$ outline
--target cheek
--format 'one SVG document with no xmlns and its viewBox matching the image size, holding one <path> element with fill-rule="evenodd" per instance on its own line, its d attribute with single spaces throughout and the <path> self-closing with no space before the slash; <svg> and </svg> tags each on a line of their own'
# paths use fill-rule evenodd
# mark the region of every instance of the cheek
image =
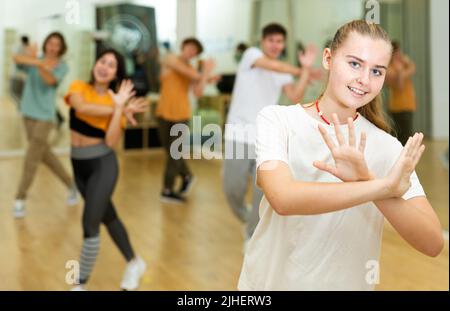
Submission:
<svg viewBox="0 0 450 311">
<path fill-rule="evenodd" d="M 372 91 L 378 94 L 381 91 L 384 84 L 384 78 L 375 78 L 372 84 Z"/>
<path fill-rule="evenodd" d="M 116 75 L 116 69 L 109 69 L 109 74 L 112 79 L 114 79 Z"/>
<path fill-rule="evenodd" d="M 348 81 L 352 79 L 351 78 L 352 74 L 349 69 L 342 65 L 334 64 L 332 63 L 330 67 L 329 81 L 335 86 L 340 86 L 340 85 L 344 86 L 348 84 Z"/>
</svg>

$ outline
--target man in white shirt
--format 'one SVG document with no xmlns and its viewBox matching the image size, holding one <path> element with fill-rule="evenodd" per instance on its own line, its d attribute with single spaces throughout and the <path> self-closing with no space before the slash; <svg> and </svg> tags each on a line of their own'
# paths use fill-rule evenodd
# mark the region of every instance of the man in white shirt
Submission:
<svg viewBox="0 0 450 311">
<path fill-rule="evenodd" d="M 317 55 L 316 47 L 308 46 L 304 52 L 298 56 L 301 68 L 293 66 L 278 59 L 285 48 L 286 30 L 280 24 L 269 24 L 263 28 L 262 33 L 261 48 L 254 47 L 246 49 L 239 64 L 225 130 L 225 153 L 223 183 L 224 191 L 228 202 L 234 213 L 242 222 L 247 224 L 245 235 L 246 240 L 251 237 L 259 219 L 258 209 L 262 196 L 262 191 L 255 186 L 255 125 L 256 117 L 260 110 L 267 106 L 277 104 L 282 91 L 292 103 L 297 103 L 302 99 L 307 85 L 311 77 L 311 67 Z M 253 190 L 252 207 L 248 209 L 245 200 L 249 178 L 251 179 Z M 294 82 L 293 76 L 299 76 L 298 82 Z"/>
</svg>

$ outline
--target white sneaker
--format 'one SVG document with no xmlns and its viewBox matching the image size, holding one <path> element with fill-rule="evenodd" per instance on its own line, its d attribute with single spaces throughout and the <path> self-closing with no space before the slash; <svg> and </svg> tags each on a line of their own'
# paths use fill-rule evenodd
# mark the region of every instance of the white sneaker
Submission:
<svg viewBox="0 0 450 311">
<path fill-rule="evenodd" d="M 78 204 L 78 189 L 75 187 L 77 186 L 72 186 L 69 191 L 68 198 L 67 196 L 66 204 L 69 206 L 74 206 Z"/>
<path fill-rule="evenodd" d="M 130 291 L 135 290 L 139 287 L 139 282 L 144 273 L 146 269 L 146 264 L 141 257 L 137 257 L 129 262 L 126 267 L 122 281 L 120 285 L 121 289 Z"/>
<path fill-rule="evenodd" d="M 70 291 L 87 291 L 86 287 L 83 285 L 78 285 L 70 289 Z"/>
<path fill-rule="evenodd" d="M 23 200 L 18 199 L 14 201 L 13 213 L 14 217 L 19 218 L 23 218 L 25 215 L 25 201 Z"/>
</svg>

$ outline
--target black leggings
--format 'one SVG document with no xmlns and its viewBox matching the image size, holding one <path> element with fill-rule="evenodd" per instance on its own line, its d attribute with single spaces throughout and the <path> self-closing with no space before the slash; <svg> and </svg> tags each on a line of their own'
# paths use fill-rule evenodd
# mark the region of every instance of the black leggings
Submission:
<svg viewBox="0 0 450 311">
<path fill-rule="evenodd" d="M 118 176 L 118 165 L 115 153 L 112 151 L 102 156 L 86 159 L 77 159 L 71 158 L 76 184 L 85 202 L 82 221 L 84 238 L 98 237 L 101 223 L 105 224 L 111 237 L 126 259 L 128 261 L 134 258 L 134 253 L 130 243 L 125 229 L 117 214 L 111 199 L 116 183 Z"/>
</svg>

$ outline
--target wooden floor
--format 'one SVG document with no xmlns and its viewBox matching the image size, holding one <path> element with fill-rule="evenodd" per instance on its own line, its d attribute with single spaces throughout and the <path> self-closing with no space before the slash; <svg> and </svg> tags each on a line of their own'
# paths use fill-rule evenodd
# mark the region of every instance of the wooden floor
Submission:
<svg viewBox="0 0 450 311">
<path fill-rule="evenodd" d="M 167 205 L 158 202 L 163 165 L 163 154 L 158 150 L 148 152 L 132 152 L 122 153 L 119 158 L 121 171 L 114 198 L 119 213 L 128 230 L 135 249 L 149 264 L 140 290 L 235 290 L 242 262 L 242 227 L 227 206 L 221 187 L 221 161 L 190 160 L 190 167 L 199 178 L 186 206 Z M 65 265 L 68 260 L 77 260 L 82 242 L 81 221 L 82 205 L 68 207 L 64 205 L 66 194 L 64 187 L 45 167 L 41 166 L 29 194 L 26 219 L 17 220 L 12 217 L 11 209 L 21 171 L 22 157 L 8 157 L 0 160 L 0 290 L 65 290 L 71 287 L 65 282 L 67 270 Z M 442 254 L 436 258 L 428 258 L 412 249 L 386 224 L 383 239 L 381 262 L 381 278 L 377 290 L 449 290 L 449 275 L 448 240 Z M 440 152 L 448 146 L 443 142 L 428 142 L 426 153 L 418 169 L 418 173 L 432 203 L 439 215 L 444 226 L 448 227 L 448 171 L 442 168 L 439 158 Z M 126 264 L 103 227 L 100 253 L 89 286 L 90 290 L 117 290 Z M 60 157 L 65 165 L 70 170 L 68 155 Z M 1 137 L 5 132 L 0 129 Z"/>
</svg>

